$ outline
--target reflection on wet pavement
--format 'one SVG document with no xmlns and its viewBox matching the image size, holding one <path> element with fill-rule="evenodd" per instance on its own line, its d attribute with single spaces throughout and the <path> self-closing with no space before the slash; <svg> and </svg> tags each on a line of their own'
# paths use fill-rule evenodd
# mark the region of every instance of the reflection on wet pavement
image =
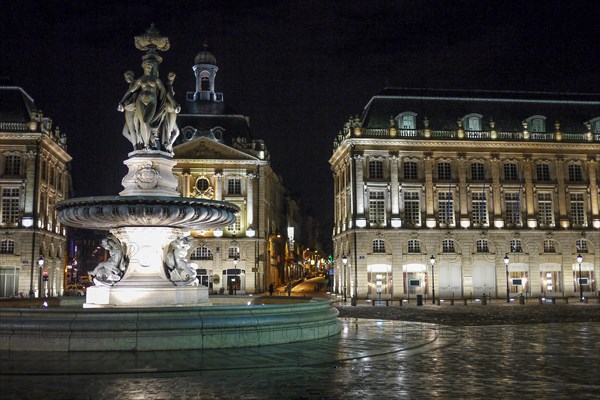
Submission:
<svg viewBox="0 0 600 400">
<path fill-rule="evenodd" d="M 454 327 L 398 321 L 385 321 L 341 318 L 342 332 L 339 337 L 295 344 L 254 348 L 199 351 L 119 353 L 16 353 L 0 355 L 1 379 L 3 399 L 43 398 L 47 399 L 94 398 L 186 399 L 190 398 L 243 399 L 284 398 L 306 399 L 387 398 L 504 398 L 516 395 L 541 398 L 596 398 L 600 390 L 600 323 L 589 323 Z"/>
</svg>

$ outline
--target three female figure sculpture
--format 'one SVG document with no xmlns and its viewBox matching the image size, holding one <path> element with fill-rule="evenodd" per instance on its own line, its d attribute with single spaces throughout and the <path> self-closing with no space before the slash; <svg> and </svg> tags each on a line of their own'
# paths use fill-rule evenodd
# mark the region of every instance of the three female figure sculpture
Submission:
<svg viewBox="0 0 600 400">
<path fill-rule="evenodd" d="M 168 76 L 168 83 L 165 87 L 158 75 L 159 56 L 152 54 L 143 57 L 142 67 L 144 74 L 136 80 L 133 71 L 126 71 L 124 75 L 129 87 L 119 104 L 117 109 L 125 114 L 125 125 L 123 129 L 123 135 L 132 143 L 134 150 L 160 150 L 172 153 L 172 147 L 179 133 L 176 123 L 176 117 L 181 109 L 174 99 L 173 83 L 176 75 L 171 72 Z"/>
</svg>

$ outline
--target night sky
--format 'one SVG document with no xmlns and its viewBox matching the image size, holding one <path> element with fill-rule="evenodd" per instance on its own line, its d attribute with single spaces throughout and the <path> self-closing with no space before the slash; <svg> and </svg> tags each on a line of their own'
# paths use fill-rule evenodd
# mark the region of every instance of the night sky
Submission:
<svg viewBox="0 0 600 400">
<path fill-rule="evenodd" d="M 599 55 L 599 7 L 596 2 L 558 1 L 326 1 L 322 0 L 262 1 L 23 1 L 7 0 L 0 14 L 0 76 L 11 78 L 12 84 L 24 88 L 68 138 L 68 149 L 73 158 L 74 196 L 115 195 L 122 189 L 120 182 L 127 169 L 122 164 L 131 148 L 121 132 L 124 121 L 116 106 L 127 88 L 122 72 L 130 69 L 141 75 L 141 52 L 135 48 L 132 38 L 145 32 L 152 22 L 170 40 L 171 50 L 162 54 L 161 77 L 172 71 L 178 75 L 175 83 L 176 99 L 183 104 L 186 92 L 194 89 L 193 61 L 205 41 L 219 64 L 215 91 L 223 93 L 226 104 L 250 118 L 254 138 L 266 140 L 274 170 L 282 175 L 285 185 L 309 205 L 325 227 L 332 226 L 332 176 L 327 162 L 332 153 L 332 140 L 350 115 L 359 114 L 370 98 L 386 86 L 541 91 L 600 92 Z"/>
</svg>

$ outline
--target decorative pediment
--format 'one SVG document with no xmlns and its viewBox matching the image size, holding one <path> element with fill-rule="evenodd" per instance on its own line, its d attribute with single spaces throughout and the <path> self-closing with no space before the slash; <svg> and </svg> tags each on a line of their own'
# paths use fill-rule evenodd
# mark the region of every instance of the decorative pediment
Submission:
<svg viewBox="0 0 600 400">
<path fill-rule="evenodd" d="M 257 160 L 257 158 L 231 147 L 207 138 L 202 137 L 179 145 L 174 148 L 175 159 L 216 159 L 239 160 Z"/>
</svg>

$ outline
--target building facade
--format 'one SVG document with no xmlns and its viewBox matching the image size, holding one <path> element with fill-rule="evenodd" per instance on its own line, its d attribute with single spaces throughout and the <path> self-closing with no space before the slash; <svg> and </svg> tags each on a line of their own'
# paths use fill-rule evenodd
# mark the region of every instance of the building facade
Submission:
<svg viewBox="0 0 600 400">
<path fill-rule="evenodd" d="M 71 184 L 69 165 L 71 158 L 66 149 L 66 138 L 54 124 L 38 110 L 32 98 L 20 87 L 0 86 L 0 194 L 1 198 L 0 219 L 0 297 L 25 296 L 56 296 L 62 294 L 66 267 L 66 230 L 56 219 L 55 204 L 69 196 Z"/>
<path fill-rule="evenodd" d="M 201 284 L 208 286 L 214 291 L 233 294 L 262 293 L 268 288 L 269 284 L 280 285 L 303 276 L 303 224 L 298 203 L 292 198 L 279 177 L 270 165 L 268 149 L 263 141 L 252 137 L 248 117 L 240 114 L 226 106 L 222 93 L 215 92 L 215 81 L 218 68 L 214 55 L 205 48 L 196 56 L 193 68 L 196 80 L 195 90 L 187 93 L 186 102 L 177 120 L 180 133 L 174 149 L 176 164 L 172 172 L 178 177 L 181 196 L 227 201 L 240 207 L 235 223 L 223 229 L 191 232 L 195 239 L 191 249 L 190 260 L 198 265 L 197 272 Z"/>
<path fill-rule="evenodd" d="M 591 95 L 540 93 L 481 92 L 402 89 L 387 89 L 370 100 L 361 116 L 350 118 L 336 138 L 330 162 L 334 178 L 334 223 L 335 287 L 338 292 L 356 298 L 406 299 L 421 294 L 427 299 L 480 298 L 486 296 L 510 299 L 520 295 L 538 297 L 597 296 L 600 259 L 600 213 L 599 209 L 600 97 Z"/>
</svg>

